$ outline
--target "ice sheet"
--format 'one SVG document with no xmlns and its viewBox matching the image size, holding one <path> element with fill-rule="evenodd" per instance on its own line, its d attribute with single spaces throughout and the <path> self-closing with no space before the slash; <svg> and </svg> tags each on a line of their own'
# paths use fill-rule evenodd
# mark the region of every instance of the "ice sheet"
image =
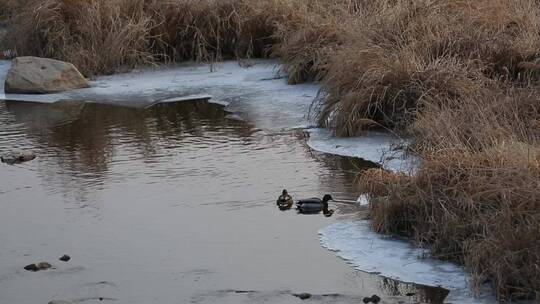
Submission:
<svg viewBox="0 0 540 304">
<path fill-rule="evenodd" d="M 400 137 L 389 132 L 370 131 L 358 137 L 350 137 L 346 138 L 333 136 L 329 130 L 325 129 L 311 129 L 308 144 L 311 148 L 322 152 L 353 157 L 359 157 L 369 161 L 381 164 L 385 169 L 410 173 L 414 171 L 416 159 L 411 156 L 406 154 L 403 149 L 409 142 L 408 140 Z"/>
<path fill-rule="evenodd" d="M 349 220 L 338 222 L 319 231 L 321 243 L 326 248 L 335 252 L 339 256 L 347 261 L 356 268 L 363 271 L 379 273 L 384 276 L 402 281 L 442 287 L 451 291 L 446 302 L 460 303 L 464 304 L 473 303 L 497 303 L 488 285 L 479 297 L 475 298 L 469 289 L 469 283 L 470 277 L 463 268 L 455 264 L 425 257 L 430 253 L 426 250 L 418 248 L 408 241 L 382 236 L 371 231 L 369 221 L 361 220 Z"/>
</svg>

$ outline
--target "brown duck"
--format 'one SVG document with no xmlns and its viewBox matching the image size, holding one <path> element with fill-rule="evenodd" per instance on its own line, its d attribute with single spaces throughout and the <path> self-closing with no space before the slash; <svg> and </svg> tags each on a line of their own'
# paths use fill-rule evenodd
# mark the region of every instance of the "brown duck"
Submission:
<svg viewBox="0 0 540 304">
<path fill-rule="evenodd" d="M 293 205 L 294 203 L 292 198 L 288 193 L 286 189 L 285 188 L 282 192 L 282 193 L 278 198 L 276 202 L 276 203 L 280 210 L 286 210 L 290 209 Z"/>
</svg>

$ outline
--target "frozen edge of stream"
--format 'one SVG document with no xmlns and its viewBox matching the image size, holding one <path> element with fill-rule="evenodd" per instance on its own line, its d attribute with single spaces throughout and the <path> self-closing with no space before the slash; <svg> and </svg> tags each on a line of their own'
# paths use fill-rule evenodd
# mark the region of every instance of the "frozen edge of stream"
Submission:
<svg viewBox="0 0 540 304">
<path fill-rule="evenodd" d="M 481 303 L 498 303 L 490 286 L 485 286 L 478 297 L 474 297 L 469 287 L 470 276 L 462 267 L 452 263 L 423 257 L 429 256 L 429 251 L 414 246 L 411 242 L 376 234 L 371 230 L 369 220 L 346 220 L 338 222 L 320 230 L 319 232 L 321 243 L 324 247 L 334 252 L 358 270 L 379 274 L 394 279 L 402 281 L 441 287 L 448 289 L 450 292 L 445 302 L 466 304 Z"/>
<path fill-rule="evenodd" d="M 198 64 L 184 64 L 174 67 L 150 68 L 129 73 L 99 77 L 91 82 L 91 88 L 82 89 L 59 93 L 42 95 L 30 94 L 4 94 L 3 89 L 4 80 L 10 65 L 10 61 L 0 61 L 0 100 L 28 101 L 50 103 L 66 100 L 72 100 L 105 103 L 131 107 L 145 107 L 162 102 L 173 102 L 192 98 L 209 97 L 211 102 L 227 106 L 227 110 L 237 113 L 240 117 L 256 124 L 258 128 L 274 131 L 311 127 L 306 115 L 320 88 L 314 84 L 287 85 L 286 79 L 280 73 L 279 66 L 276 61 L 255 60 L 249 68 L 240 67 L 236 61 L 210 65 Z M 399 145 L 403 140 L 389 133 L 379 132 L 368 132 L 361 137 L 351 138 L 335 138 L 328 130 L 317 128 L 309 128 L 310 137 L 307 144 L 313 149 L 326 153 L 355 157 L 382 164 L 384 168 L 400 171 L 410 171 L 411 163 L 401 150 L 390 151 L 389 147 Z"/>
<path fill-rule="evenodd" d="M 404 140 L 388 133 L 370 132 L 358 138 L 335 138 L 328 130 L 310 127 L 306 114 L 319 89 L 316 84 L 289 85 L 279 72 L 278 62 L 255 60 L 250 67 L 241 67 L 235 61 L 211 65 L 197 64 L 185 64 L 173 67 L 151 68 L 116 75 L 99 77 L 91 82 L 92 87 L 57 94 L 35 95 L 3 94 L 4 79 L 10 66 L 10 61 L 0 61 L 0 100 L 14 100 L 50 103 L 66 100 L 71 100 L 106 103 L 132 107 L 144 107 L 161 102 L 169 102 L 203 96 L 212 97 L 211 101 L 226 106 L 228 110 L 253 123 L 259 128 L 271 131 L 289 130 L 293 128 L 305 128 L 310 134 L 308 144 L 312 149 L 327 153 L 360 158 L 381 164 L 386 169 L 408 172 L 412 171 L 414 161 L 399 150 L 392 151 L 392 147 L 401 144 Z M 472 297 L 468 288 L 469 276 L 463 268 L 454 264 L 431 259 L 423 259 L 427 252 L 406 241 L 387 238 L 371 231 L 368 221 L 339 221 L 319 231 L 321 244 L 338 255 L 359 270 L 378 273 L 384 276 L 404 281 L 444 287 L 451 290 L 446 302 L 465 303 L 496 303 L 493 292 L 485 290 L 479 298 Z"/>
</svg>

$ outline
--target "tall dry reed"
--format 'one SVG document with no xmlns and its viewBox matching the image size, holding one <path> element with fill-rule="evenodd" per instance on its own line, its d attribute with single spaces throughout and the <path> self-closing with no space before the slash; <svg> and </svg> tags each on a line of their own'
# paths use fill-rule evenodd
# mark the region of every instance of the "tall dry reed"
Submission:
<svg viewBox="0 0 540 304">
<path fill-rule="evenodd" d="M 362 177 L 363 189 L 373 197 L 371 211 L 374 227 L 378 232 L 404 234 L 431 248 L 435 256 L 463 263 L 473 274 L 475 287 L 489 280 L 496 286 L 502 301 L 510 297 L 525 296 L 539 299 L 540 271 L 540 130 L 538 122 L 540 115 L 540 101 L 538 90 L 531 88 L 497 89 L 493 88 L 462 99 L 448 100 L 443 103 L 429 105 L 421 113 L 411 129 L 416 139 L 414 148 L 423 159 L 420 169 L 413 177 L 398 180 L 383 175 L 378 178 L 373 177 L 373 172 Z"/>
<path fill-rule="evenodd" d="M 7 42 L 21 54 L 56 58 L 74 63 L 86 75 L 111 73 L 137 65 L 159 62 L 175 62 L 187 60 L 210 61 L 233 58 L 260 57 L 267 57 L 276 39 L 274 35 L 277 25 L 295 17 L 297 13 L 295 1 L 279 0 L 256 1 L 240 0 L 101 0 L 26 0 L 26 4 L 12 9 L 17 12 L 13 18 Z"/>
</svg>

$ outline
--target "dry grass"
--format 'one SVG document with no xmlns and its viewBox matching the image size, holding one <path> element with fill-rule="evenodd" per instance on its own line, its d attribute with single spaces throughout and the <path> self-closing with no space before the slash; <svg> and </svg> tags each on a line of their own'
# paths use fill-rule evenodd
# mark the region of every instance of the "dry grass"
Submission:
<svg viewBox="0 0 540 304">
<path fill-rule="evenodd" d="M 295 17 L 294 1 L 280 0 L 257 1 L 237 0 L 99 0 L 25 0 L 26 4 L 11 10 L 19 12 L 12 20 L 7 42 L 21 54 L 56 58 L 74 63 L 86 75 L 112 73 L 141 64 L 187 60 L 212 61 L 229 58 L 266 57 L 275 41 L 273 35 L 278 24 Z"/>
<path fill-rule="evenodd" d="M 373 196 L 380 197 L 388 195 L 390 192 L 389 185 L 399 185 L 407 182 L 410 179 L 405 174 L 388 171 L 380 168 L 372 168 L 374 169 L 369 169 L 363 172 L 359 181 L 360 191 L 364 193 L 368 193 Z"/>
<path fill-rule="evenodd" d="M 464 263 L 473 274 L 475 287 L 489 279 L 496 287 L 502 303 L 510 297 L 527 296 L 540 301 L 540 102 L 539 94 L 540 3 L 524 0 L 517 1 L 379 1 L 371 6 L 368 14 L 353 23 L 341 25 L 358 31 L 348 30 L 348 39 L 335 48 L 327 63 L 322 79 L 324 91 L 319 100 L 318 123 L 332 128 L 340 135 L 355 135 L 371 125 L 365 121 L 375 120 L 379 124 L 412 134 L 415 138 L 413 149 L 423 161 L 418 173 L 413 178 L 402 178 L 394 174 L 373 170 L 366 172 L 361 180 L 361 187 L 373 197 L 371 213 L 374 229 L 383 233 L 395 233 L 413 237 L 419 243 L 431 248 L 435 256 Z"/>
<path fill-rule="evenodd" d="M 418 110 L 441 99 L 464 97 L 484 87 L 486 82 L 503 79 L 528 81 L 528 76 L 538 71 L 536 64 L 540 47 L 540 38 L 536 30 L 540 25 L 540 6 L 533 1 L 522 0 L 518 1 L 494 0 L 472 1 L 445 1 L 426 0 L 422 1 L 377 1 L 367 13 L 342 27 L 349 27 L 346 43 L 334 50 L 324 82 L 325 93 L 321 99 L 321 111 L 318 117 L 320 124 L 334 128 L 339 135 L 355 135 L 362 131 L 362 118 L 372 118 L 387 126 L 398 128 L 403 128 L 416 118 Z M 532 72 L 528 72 L 518 64 L 531 63 Z"/>
<path fill-rule="evenodd" d="M 537 91 L 531 88 L 520 88 L 507 90 L 492 90 L 474 94 L 466 99 L 448 100 L 444 103 L 430 106 L 422 112 L 412 129 L 417 139 L 415 147 L 424 160 L 419 171 L 415 176 L 406 180 L 395 179 L 394 175 L 364 176 L 367 185 L 375 183 L 376 187 L 364 187 L 374 198 L 371 212 L 375 229 L 380 232 L 404 234 L 415 238 L 418 243 L 430 246 L 436 256 L 464 263 L 473 274 L 475 287 L 489 279 L 497 288 L 502 300 L 510 296 L 525 295 L 538 298 L 540 281 L 540 129 L 537 124 L 540 116 L 540 102 Z"/>
<path fill-rule="evenodd" d="M 489 279 L 496 287 L 502 302 L 511 297 L 525 296 L 540 299 L 540 100 L 539 96 L 540 4 L 533 0 L 426 1 L 376 1 L 359 20 L 341 26 L 357 30 L 348 30 L 347 40 L 333 50 L 322 79 L 324 91 L 319 100 L 318 123 L 332 128 L 340 135 L 356 135 L 367 127 L 365 121 L 374 120 L 382 125 L 415 135 L 415 143 L 412 148 L 423 160 L 419 172 L 413 178 L 399 178 L 394 174 L 368 171 L 361 180 L 362 186 L 372 197 L 372 216 L 374 228 L 379 232 L 404 234 L 431 248 L 436 256 L 461 262 L 473 273 L 475 287 Z"/>
<path fill-rule="evenodd" d="M 143 4 L 139 1 L 120 0 L 114 1 L 56 0 L 37 1 L 27 1 L 12 21 L 14 25 L 10 27 L 7 39 L 12 48 L 17 49 L 19 54 L 56 58 L 71 62 L 80 68 L 86 75 L 112 72 L 124 67 L 128 68 L 136 64 L 151 62 L 153 57 L 147 50 L 149 42 L 147 38 L 148 30 L 152 21 L 143 14 L 137 14 L 138 6 Z"/>
<path fill-rule="evenodd" d="M 500 145 L 484 152 L 463 154 L 446 151 L 425 162 L 417 175 L 408 182 L 399 184 L 389 180 L 387 184 L 388 195 L 383 197 L 379 196 L 373 201 L 372 214 L 374 227 L 378 232 L 403 234 L 415 237 L 417 242 L 430 246 L 435 256 L 464 263 L 473 274 L 476 286 L 490 278 L 497 288 L 501 297 L 519 294 L 538 297 L 540 278 L 539 268 L 540 254 L 540 194 L 538 190 L 540 186 L 540 150 L 536 147 L 514 142 Z"/>
<path fill-rule="evenodd" d="M 274 36 L 277 42 L 273 48 L 273 54 L 281 58 L 284 63 L 284 69 L 288 76 L 290 85 L 312 80 L 320 80 L 324 78 L 327 72 L 329 62 L 335 51 L 347 38 L 345 20 L 353 20 L 356 16 L 350 12 L 355 10 L 352 1 L 338 3 L 329 1 L 313 2 L 309 5 L 303 5 L 297 6 L 297 17 L 277 24 Z"/>
<path fill-rule="evenodd" d="M 16 0 L 0 0 L 0 26 L 4 26 L 9 18 L 11 17 L 18 5 L 18 1 L 17 3 Z"/>
<path fill-rule="evenodd" d="M 273 35 L 277 23 L 293 17 L 295 11 L 289 1 L 275 0 L 258 2 L 235 0 L 216 1 L 210 0 L 201 1 L 195 0 L 88 0 L 27 0 L 23 8 L 12 9 L 20 12 L 12 19 L 8 41 L 11 47 L 17 49 L 19 54 L 57 58 L 74 63 L 85 75 L 113 73 L 140 64 L 145 64 L 163 61 L 180 61 L 187 60 L 210 61 L 228 58 L 267 57 L 274 40 Z"/>
<path fill-rule="evenodd" d="M 219 59 L 279 56 L 292 84 L 314 79 L 323 85 L 313 111 L 320 125 L 330 127 L 339 135 L 355 135 L 376 125 L 415 135 L 413 149 L 423 161 L 417 174 L 411 178 L 378 170 L 369 170 L 362 179 L 362 187 L 373 197 L 372 216 L 375 229 L 380 232 L 405 234 L 432 248 L 436 256 L 461 262 L 474 274 L 476 285 L 490 279 L 497 288 L 502 302 L 511 295 L 535 296 L 540 302 L 540 88 L 540 3 L 535 0 L 221 0 L 0 0 L 1 15 L 11 18 L 7 43 L 21 54 L 52 57 L 73 62 L 87 75 L 116 72 L 140 64 L 189 60 L 212 61 Z"/>
</svg>

